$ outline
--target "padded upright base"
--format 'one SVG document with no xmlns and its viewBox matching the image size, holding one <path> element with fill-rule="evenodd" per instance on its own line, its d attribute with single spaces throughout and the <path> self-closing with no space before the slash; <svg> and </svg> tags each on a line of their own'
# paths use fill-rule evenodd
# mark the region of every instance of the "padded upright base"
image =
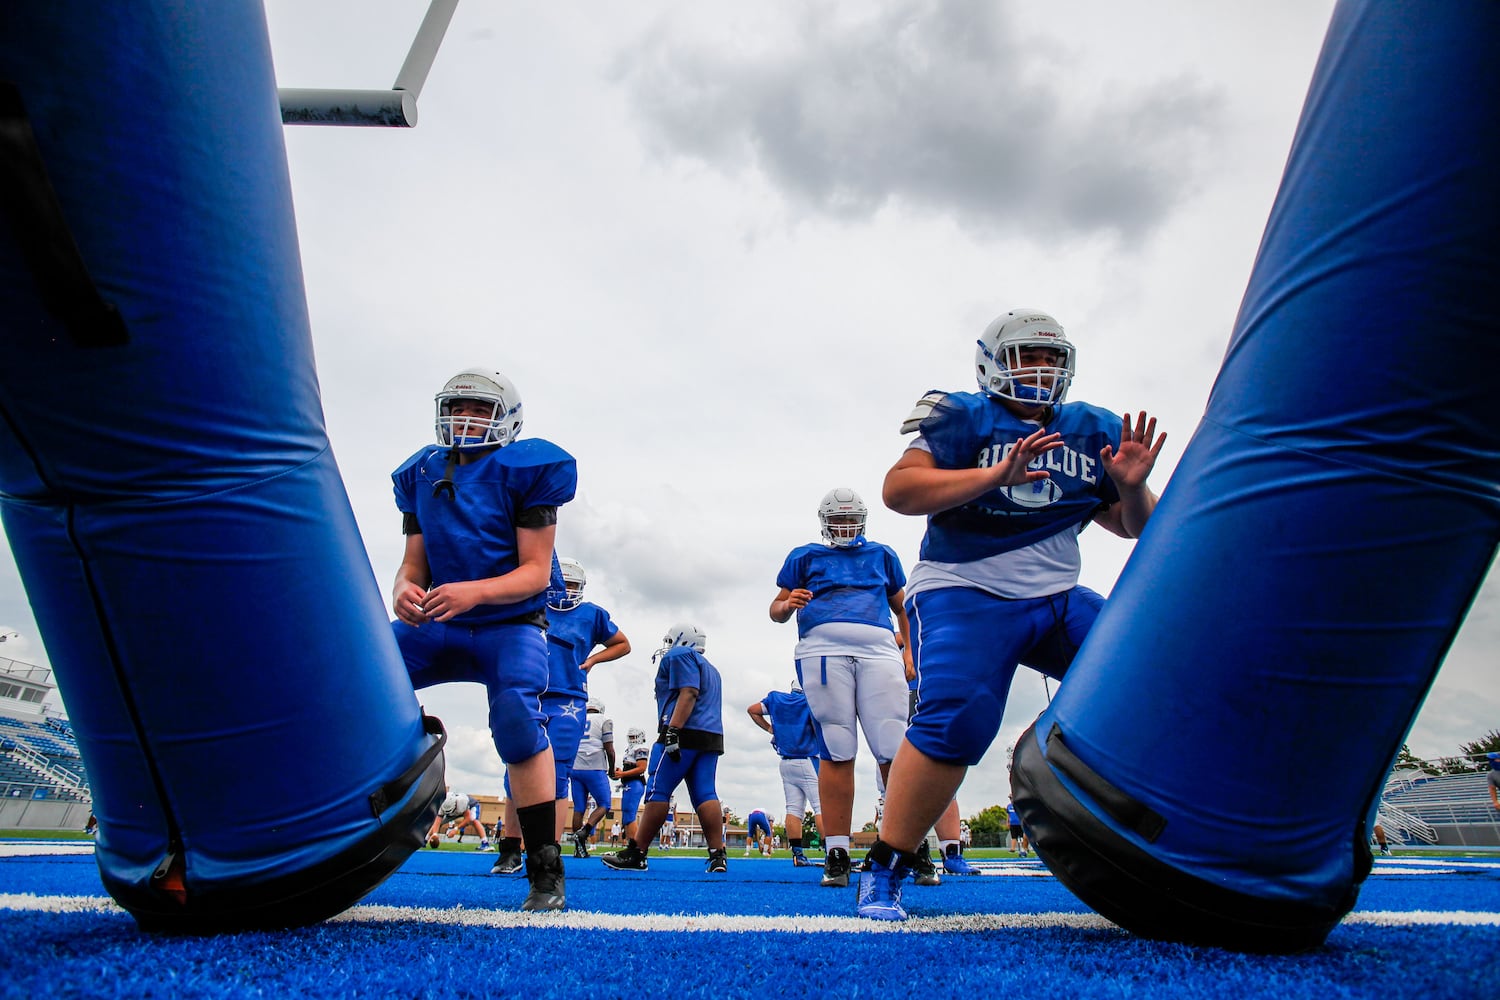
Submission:
<svg viewBox="0 0 1500 1000">
<path fill-rule="evenodd" d="M 1317 948 L 1356 902 L 1358 884 L 1369 871 L 1368 849 L 1363 864 L 1356 864 L 1356 879 L 1334 894 L 1340 901 L 1332 906 L 1258 898 L 1217 885 L 1165 864 L 1115 831 L 1080 802 L 1056 776 L 1037 742 L 1033 725 L 1020 738 L 1012 766 L 1013 800 L 1036 854 L 1068 889 L 1094 910 L 1124 928 L 1142 937 L 1249 952 L 1288 953 Z"/>
<path fill-rule="evenodd" d="M 415 791 L 405 804 L 369 836 L 344 851 L 312 867 L 285 873 L 258 883 L 193 892 L 190 879 L 181 901 L 168 891 L 119 882 L 104 875 L 107 891 L 134 917 L 142 931 L 181 934 L 203 934 L 280 929 L 316 923 L 344 911 L 382 883 L 422 846 L 445 793 L 444 758 L 438 753 L 416 781 Z"/>
</svg>

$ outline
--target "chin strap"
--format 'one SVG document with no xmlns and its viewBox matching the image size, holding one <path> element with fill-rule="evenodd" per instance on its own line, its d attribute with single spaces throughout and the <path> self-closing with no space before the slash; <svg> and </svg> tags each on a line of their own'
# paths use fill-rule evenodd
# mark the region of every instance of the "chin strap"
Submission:
<svg viewBox="0 0 1500 1000">
<path fill-rule="evenodd" d="M 434 498 L 445 498 L 449 500 L 456 500 L 455 487 L 453 477 L 458 457 L 458 449 L 455 445 L 448 451 L 443 478 L 435 484 L 433 492 Z"/>
</svg>

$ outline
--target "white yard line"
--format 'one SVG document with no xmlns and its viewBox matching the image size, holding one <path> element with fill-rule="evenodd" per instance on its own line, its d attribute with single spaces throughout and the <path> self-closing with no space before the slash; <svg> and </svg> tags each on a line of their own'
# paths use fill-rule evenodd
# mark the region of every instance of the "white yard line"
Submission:
<svg viewBox="0 0 1500 1000">
<path fill-rule="evenodd" d="M 580 910 L 538 914 L 507 910 L 359 905 L 329 920 L 333 923 L 394 924 L 437 924 L 502 929 L 525 927 L 548 927 L 587 930 L 651 932 L 796 933 L 836 932 L 843 933 L 959 933 L 1052 928 L 1116 930 L 1115 924 L 1092 913 L 1002 913 L 912 917 L 902 924 L 850 918 L 799 914 L 773 917 L 712 914 L 676 914 L 658 915 L 598 913 Z M 1344 923 L 1398 927 L 1453 925 L 1500 927 L 1500 913 L 1457 911 L 1370 912 L 1351 913 Z M 27 894 L 0 894 L 0 910 L 45 913 L 79 913 L 124 914 L 123 910 L 108 897 L 42 896 Z"/>
<path fill-rule="evenodd" d="M 23 842 L 0 842 L 0 857 L 16 857 L 58 855 L 75 855 L 92 854 L 95 850 L 92 842 L 61 841 L 57 842 L 35 841 L 25 841 Z"/>
</svg>

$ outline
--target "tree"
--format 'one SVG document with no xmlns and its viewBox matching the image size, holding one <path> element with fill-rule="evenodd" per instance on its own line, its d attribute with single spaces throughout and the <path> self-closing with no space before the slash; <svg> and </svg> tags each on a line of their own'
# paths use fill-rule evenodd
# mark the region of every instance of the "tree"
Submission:
<svg viewBox="0 0 1500 1000">
<path fill-rule="evenodd" d="M 992 805 L 967 820 L 975 846 L 1001 846 L 1005 843 L 1009 828 L 1008 812 L 1003 805 Z"/>
<path fill-rule="evenodd" d="M 1436 775 L 1442 773 L 1442 768 L 1438 765 L 1412 754 L 1408 745 L 1403 744 L 1398 754 L 1396 768 L 1415 769 L 1425 774 Z"/>
<path fill-rule="evenodd" d="M 1428 761 L 1412 754 L 1406 744 L 1402 746 L 1395 765 L 1401 768 L 1415 768 L 1426 774 L 1434 775 L 1471 773 L 1487 769 L 1486 753 L 1500 750 L 1500 731 L 1491 730 L 1478 739 L 1461 743 L 1458 754 Z"/>
<path fill-rule="evenodd" d="M 809 809 L 805 814 L 803 820 L 803 833 L 802 838 L 804 846 L 810 846 L 820 841 L 820 833 L 817 827 L 815 814 Z"/>
<path fill-rule="evenodd" d="M 1490 752 L 1500 751 L 1500 731 L 1490 730 L 1480 739 L 1460 744 L 1460 751 L 1463 756 L 1477 759 L 1484 757 Z"/>
</svg>

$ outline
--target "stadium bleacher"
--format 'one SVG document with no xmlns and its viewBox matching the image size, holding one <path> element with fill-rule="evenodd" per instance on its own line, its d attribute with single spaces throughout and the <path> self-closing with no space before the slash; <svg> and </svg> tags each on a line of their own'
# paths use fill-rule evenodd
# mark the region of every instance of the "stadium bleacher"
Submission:
<svg viewBox="0 0 1500 1000">
<path fill-rule="evenodd" d="M 1438 834 L 1438 843 L 1483 844 L 1500 844 L 1500 815 L 1494 810 L 1489 799 L 1487 774 L 1483 770 L 1467 773 L 1435 775 L 1415 774 L 1396 774 L 1386 787 L 1384 804 L 1398 809 L 1431 826 Z"/>
<path fill-rule="evenodd" d="M 32 721 L 0 714 L 0 736 L 4 750 L 0 752 L 0 791 L 7 795 L 54 798 L 72 801 L 83 801 L 89 798 L 86 778 L 79 749 L 69 726 L 66 731 L 48 723 L 61 720 Z"/>
</svg>

